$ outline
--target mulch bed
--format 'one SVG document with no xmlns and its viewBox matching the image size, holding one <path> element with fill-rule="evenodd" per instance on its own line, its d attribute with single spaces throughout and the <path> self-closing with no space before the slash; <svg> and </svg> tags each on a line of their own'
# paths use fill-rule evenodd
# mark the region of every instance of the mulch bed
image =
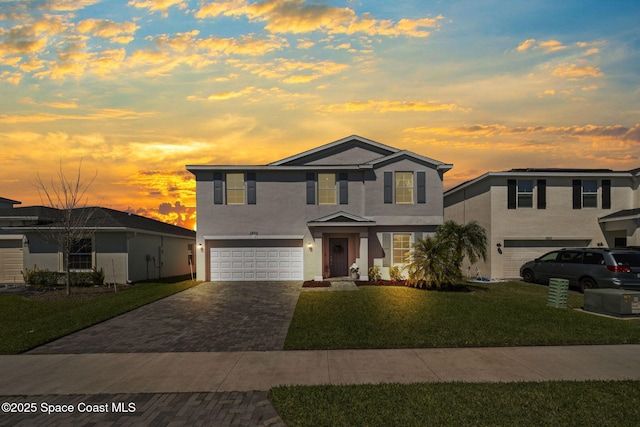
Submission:
<svg viewBox="0 0 640 427">
<path fill-rule="evenodd" d="M 311 281 L 307 281 L 303 282 L 303 288 L 309 288 L 326 287 L 330 287 L 331 283 L 328 281 L 317 281 L 309 280 Z"/>
</svg>

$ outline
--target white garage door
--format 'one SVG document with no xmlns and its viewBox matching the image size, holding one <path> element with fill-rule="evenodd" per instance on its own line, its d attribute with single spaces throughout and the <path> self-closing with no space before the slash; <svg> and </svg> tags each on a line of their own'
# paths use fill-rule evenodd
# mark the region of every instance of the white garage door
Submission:
<svg viewBox="0 0 640 427">
<path fill-rule="evenodd" d="M 223 248 L 210 248 L 210 277 L 211 281 L 274 280 L 303 280 L 303 249 L 299 247 L 227 247 Z"/>
<path fill-rule="evenodd" d="M 559 240 L 555 241 L 541 240 L 505 240 L 504 249 L 504 278 L 520 278 L 520 267 L 525 263 L 541 256 L 548 252 L 567 247 L 585 247 L 589 245 L 589 240 Z"/>
<path fill-rule="evenodd" d="M 0 283 L 24 283 L 22 274 L 23 266 L 23 248 L 0 248 Z"/>
</svg>

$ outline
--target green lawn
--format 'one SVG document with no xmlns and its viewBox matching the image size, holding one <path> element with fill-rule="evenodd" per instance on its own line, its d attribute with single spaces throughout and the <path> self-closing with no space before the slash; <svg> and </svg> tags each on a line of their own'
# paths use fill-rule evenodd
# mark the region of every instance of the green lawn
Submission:
<svg viewBox="0 0 640 427">
<path fill-rule="evenodd" d="M 104 294 L 90 298 L 68 299 L 53 301 L 38 301 L 15 295 L 0 295 L 0 350 L 0 354 L 13 354 L 20 353 L 70 333 L 87 327 L 199 284 L 193 280 L 175 283 L 147 283 L 137 284 L 121 292 Z"/>
<path fill-rule="evenodd" d="M 640 400 L 640 381 L 617 381 L 595 382 L 498 383 L 436 383 L 403 385 L 395 384 L 328 386 L 284 386 L 271 389 L 270 400 L 286 424 L 291 427 L 304 426 L 527 426 L 637 426 Z"/>
<path fill-rule="evenodd" d="M 575 293 L 569 293 L 568 310 L 546 306 L 548 289 L 542 286 L 517 282 L 505 282 L 496 284 L 468 285 L 465 291 L 454 292 L 428 291 L 402 287 L 386 287 L 362 286 L 359 291 L 329 292 L 301 292 L 285 344 L 285 349 L 391 348 L 556 345 L 640 343 L 640 320 L 622 320 L 605 318 L 572 310 L 583 306 L 583 295 Z"/>
</svg>

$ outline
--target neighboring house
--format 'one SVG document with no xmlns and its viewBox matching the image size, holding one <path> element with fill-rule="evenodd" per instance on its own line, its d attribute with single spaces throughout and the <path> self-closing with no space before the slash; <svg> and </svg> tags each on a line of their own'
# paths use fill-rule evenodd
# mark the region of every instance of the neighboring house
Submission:
<svg viewBox="0 0 640 427">
<path fill-rule="evenodd" d="M 106 283 L 121 283 L 191 274 L 196 232 L 147 218 L 106 208 L 93 207 L 73 210 L 78 214 L 87 210 L 93 211 L 86 223 L 87 237 L 76 243 L 71 256 L 72 271 L 90 271 L 95 268 L 104 270 Z M 61 211 L 41 206 L 0 209 L 0 283 L 23 283 L 22 271 L 34 268 L 63 272 L 63 256 L 56 244 L 47 240 L 45 230 L 55 230 L 61 226 L 57 219 Z"/>
<path fill-rule="evenodd" d="M 357 136 L 351 136 L 264 166 L 191 165 L 186 168 L 195 175 L 197 186 L 197 277 L 201 280 L 305 280 L 349 276 L 352 263 L 358 266 L 361 277 L 366 278 L 369 266 L 379 265 L 386 278 L 390 265 L 403 263 L 412 243 L 423 235 L 432 234 L 443 221 L 443 175 L 453 166 L 411 152 L 394 148 Z"/>
<path fill-rule="evenodd" d="M 491 172 L 457 186 L 444 193 L 445 219 L 465 223 L 475 220 L 486 229 L 489 243 L 487 262 L 472 266 L 464 265 L 474 277 L 478 267 L 482 276 L 496 278 L 518 278 L 521 264 L 552 250 L 565 247 L 616 247 L 640 245 L 640 218 L 638 181 L 640 169 L 628 171 L 615 171 L 607 169 L 514 169 L 503 172 Z"/>
</svg>

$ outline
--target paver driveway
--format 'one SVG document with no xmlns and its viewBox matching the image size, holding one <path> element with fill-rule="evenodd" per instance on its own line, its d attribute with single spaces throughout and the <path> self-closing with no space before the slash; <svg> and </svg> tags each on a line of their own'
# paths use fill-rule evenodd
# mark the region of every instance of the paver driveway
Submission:
<svg viewBox="0 0 640 427">
<path fill-rule="evenodd" d="M 205 283 L 62 338 L 34 349 L 29 353 L 102 353 L 254 351 L 282 350 L 288 329 L 301 288 L 301 282 L 219 282 Z"/>
</svg>

